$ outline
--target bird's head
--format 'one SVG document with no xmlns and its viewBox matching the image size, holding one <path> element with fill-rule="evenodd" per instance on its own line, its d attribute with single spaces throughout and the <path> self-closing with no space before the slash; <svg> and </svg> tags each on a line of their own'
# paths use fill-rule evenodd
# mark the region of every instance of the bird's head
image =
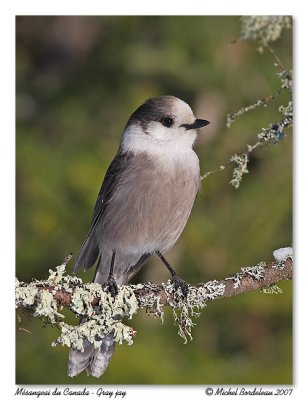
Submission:
<svg viewBox="0 0 308 400">
<path fill-rule="evenodd" d="M 126 126 L 122 140 L 122 145 L 126 150 L 139 151 L 147 151 L 151 148 L 159 148 L 166 151 L 174 149 L 175 151 L 187 148 L 191 148 L 196 138 L 198 129 L 208 125 L 209 121 L 201 119 L 196 119 L 189 105 L 175 96 L 160 96 L 160 97 L 148 99 L 132 114 Z"/>
</svg>

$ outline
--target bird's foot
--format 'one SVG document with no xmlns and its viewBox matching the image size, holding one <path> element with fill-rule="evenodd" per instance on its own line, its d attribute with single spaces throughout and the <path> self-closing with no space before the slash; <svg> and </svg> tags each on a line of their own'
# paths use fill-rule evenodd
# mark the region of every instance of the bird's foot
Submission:
<svg viewBox="0 0 308 400">
<path fill-rule="evenodd" d="M 184 298 L 187 298 L 188 293 L 189 289 L 189 285 L 182 279 L 178 276 L 174 274 L 171 280 L 171 284 L 175 287 L 174 288 L 176 292 L 180 288 L 183 295 Z"/>
<path fill-rule="evenodd" d="M 117 296 L 118 292 L 118 286 L 113 276 L 111 275 L 110 275 L 107 280 L 104 284 L 103 287 L 106 288 L 113 298 L 115 298 Z"/>
</svg>

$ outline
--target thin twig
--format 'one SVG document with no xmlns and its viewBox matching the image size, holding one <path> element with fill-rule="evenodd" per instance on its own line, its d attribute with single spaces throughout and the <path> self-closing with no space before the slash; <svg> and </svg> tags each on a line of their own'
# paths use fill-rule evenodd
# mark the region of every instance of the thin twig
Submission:
<svg viewBox="0 0 308 400">
<path fill-rule="evenodd" d="M 271 53 L 275 59 L 277 64 L 281 70 L 282 71 L 286 71 L 286 69 L 281 60 L 277 54 L 271 46 L 267 43 L 266 46 Z"/>
</svg>

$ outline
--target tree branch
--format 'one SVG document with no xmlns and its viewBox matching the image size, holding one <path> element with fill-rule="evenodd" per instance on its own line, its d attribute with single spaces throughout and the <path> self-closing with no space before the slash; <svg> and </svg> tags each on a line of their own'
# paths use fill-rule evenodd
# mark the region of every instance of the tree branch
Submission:
<svg viewBox="0 0 308 400">
<path fill-rule="evenodd" d="M 204 302 L 231 297 L 254 290 L 260 290 L 284 280 L 292 279 L 293 275 L 293 260 L 289 257 L 277 266 L 277 263 L 273 262 L 265 266 L 262 275 L 258 278 L 256 272 L 239 272 L 227 278 L 217 281 L 209 281 L 205 283 L 201 283 L 196 285 L 189 285 L 190 292 L 203 288 L 209 287 L 214 282 L 216 286 L 224 285 L 224 290 L 213 298 L 207 298 L 207 294 L 211 294 L 210 289 L 206 289 L 204 296 Z M 170 301 L 176 300 L 176 294 L 165 290 L 170 283 L 159 285 L 150 283 L 139 285 L 128 285 L 133 291 L 137 299 L 139 308 L 143 308 L 147 309 L 153 307 L 152 296 L 158 298 L 161 306 L 171 306 Z M 48 286 L 44 284 L 38 284 L 38 290 L 51 292 L 59 307 L 70 309 L 73 297 L 77 288 L 82 288 L 89 291 L 89 284 L 78 285 L 70 292 L 62 286 L 56 286 L 52 285 Z M 90 304 L 93 306 L 99 305 L 100 297 L 94 297 Z M 17 306 L 24 306 L 17 298 Z"/>
<path fill-rule="evenodd" d="M 283 29 L 291 27 L 291 18 L 282 16 L 245 16 L 241 17 L 242 23 L 242 36 L 236 40 L 234 40 L 230 43 L 236 43 L 240 41 L 250 39 L 258 41 L 261 46 L 258 49 L 263 51 L 263 47 L 267 48 L 274 58 L 274 65 L 279 68 L 280 86 L 273 94 L 260 98 L 248 106 L 245 106 L 236 112 L 227 115 L 226 127 L 230 127 L 241 115 L 260 107 L 267 107 L 268 103 L 274 100 L 283 92 L 288 91 L 288 105 L 279 105 L 278 110 L 284 116 L 281 120 L 271 124 L 267 127 L 261 129 L 257 136 L 257 141 L 251 145 L 247 145 L 247 150 L 239 154 L 235 154 L 230 157 L 228 161 L 214 169 L 204 173 L 201 177 L 201 181 L 211 175 L 218 172 L 225 170 L 227 166 L 234 165 L 232 175 L 232 179 L 228 182 L 237 190 L 242 182 L 243 175 L 248 173 L 249 158 L 252 152 L 265 146 L 279 143 L 284 139 L 286 128 L 291 127 L 293 123 L 293 102 L 292 98 L 293 88 L 293 84 L 292 71 L 287 70 L 274 50 L 269 44 L 279 38 Z"/>
<path fill-rule="evenodd" d="M 126 341 L 131 344 L 135 334 L 133 329 L 123 324 L 122 319 L 127 316 L 130 320 L 140 307 L 163 319 L 164 313 L 161 307 L 168 306 L 172 307 L 175 320 L 178 325 L 180 335 L 187 341 L 187 336 L 191 338 L 192 317 L 199 314 L 195 311 L 206 307 L 207 302 L 223 298 L 235 296 L 253 290 L 262 290 L 268 293 L 276 293 L 280 291 L 275 285 L 282 280 L 292 279 L 293 269 L 292 248 L 277 249 L 274 253 L 276 260 L 270 263 L 261 262 L 254 266 L 245 267 L 233 275 L 221 280 L 216 280 L 189 286 L 188 298 L 184 298 L 180 288 L 175 290 L 170 281 L 161 285 L 151 283 L 132 285 L 120 286 L 118 295 L 114 299 L 110 294 L 107 289 L 96 283 L 83 283 L 80 278 L 70 276 L 65 274 L 65 270 L 69 257 L 54 271 L 50 270 L 50 277 L 45 281 L 34 281 L 28 284 L 17 280 L 16 287 L 16 308 L 24 308 L 32 310 L 34 316 L 47 317 L 52 324 L 56 324 L 61 328 L 62 334 L 54 344 L 59 343 L 81 348 L 84 337 L 93 342 L 111 332 L 117 335 L 119 342 Z M 65 317 L 59 312 L 64 308 L 68 308 L 78 316 L 82 316 L 86 322 L 76 327 L 58 321 Z M 90 329 L 84 329 L 88 323 Z M 95 335 L 92 333 L 95 325 Z"/>
</svg>

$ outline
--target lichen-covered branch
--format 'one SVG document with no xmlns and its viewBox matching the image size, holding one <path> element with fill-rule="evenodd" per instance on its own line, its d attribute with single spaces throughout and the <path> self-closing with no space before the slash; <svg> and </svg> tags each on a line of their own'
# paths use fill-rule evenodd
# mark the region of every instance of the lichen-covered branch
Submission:
<svg viewBox="0 0 308 400">
<path fill-rule="evenodd" d="M 199 315 L 199 311 L 206 306 L 208 302 L 222 298 L 234 296 L 249 291 L 266 289 L 265 293 L 278 293 L 280 289 L 275 286 L 281 280 L 291 279 L 293 274 L 292 248 L 283 248 L 274 252 L 275 260 L 268 264 L 261 262 L 255 266 L 243 268 L 238 272 L 231 276 L 221 280 L 216 280 L 189 286 L 188 297 L 184 298 L 180 289 L 176 291 L 170 281 L 161 285 L 150 283 L 134 285 L 120 286 L 118 295 L 113 299 L 107 289 L 96 283 L 85 283 L 79 278 L 66 275 L 65 271 L 68 258 L 54 271 L 50 269 L 50 275 L 46 281 L 33 280 L 30 284 L 16 280 L 16 308 L 25 308 L 32 311 L 34 316 L 47 317 L 49 322 L 58 326 L 61 330 L 61 334 L 52 345 L 60 344 L 74 347 L 83 350 L 84 339 L 88 340 L 96 346 L 100 346 L 101 339 L 109 333 L 113 333 L 116 341 L 131 344 L 136 333 L 133 329 L 122 322 L 124 317 L 131 318 L 140 309 L 145 309 L 150 313 L 163 319 L 164 314 L 163 307 L 168 306 L 172 307 L 175 321 L 179 329 L 178 334 L 186 340 L 192 337 L 191 332 L 193 324 L 192 317 Z M 71 326 L 63 322 L 64 316 L 60 313 L 63 308 L 69 309 L 79 317 L 83 317 L 83 324 L 75 326 Z"/>
<path fill-rule="evenodd" d="M 261 53 L 264 47 L 268 46 L 270 42 L 273 42 L 280 38 L 281 34 L 284 29 L 290 29 L 292 25 L 292 16 L 241 16 L 241 30 L 242 36 L 237 40 L 253 40 L 258 42 L 259 46 L 259 50 Z"/>
<path fill-rule="evenodd" d="M 230 165 L 235 165 L 232 174 L 232 178 L 229 183 L 236 189 L 238 189 L 242 181 L 243 176 L 249 172 L 248 168 L 249 160 L 251 153 L 265 146 L 280 143 L 285 137 L 285 132 L 286 128 L 291 127 L 293 122 L 293 102 L 292 98 L 293 88 L 293 84 L 292 71 L 287 70 L 274 50 L 269 43 L 276 41 L 280 36 L 283 30 L 290 28 L 292 20 L 290 16 L 246 16 L 241 18 L 242 24 L 242 33 L 241 37 L 233 42 L 234 43 L 244 40 L 253 40 L 258 42 L 259 46 L 259 51 L 263 52 L 264 48 L 268 50 L 272 55 L 274 59 L 274 64 L 278 69 L 277 75 L 280 79 L 280 85 L 273 94 L 268 95 L 255 101 L 254 103 L 244 107 L 237 111 L 227 115 L 226 127 L 229 127 L 241 116 L 248 112 L 260 107 L 265 108 L 283 92 L 287 92 L 289 96 L 288 105 L 281 105 L 277 108 L 282 115 L 282 119 L 274 122 L 265 128 L 261 128 L 257 136 L 257 141 L 251 145 L 247 144 L 247 150 L 231 156 L 228 161 L 216 168 L 201 175 L 202 180 L 215 173 L 223 170 Z"/>
</svg>

